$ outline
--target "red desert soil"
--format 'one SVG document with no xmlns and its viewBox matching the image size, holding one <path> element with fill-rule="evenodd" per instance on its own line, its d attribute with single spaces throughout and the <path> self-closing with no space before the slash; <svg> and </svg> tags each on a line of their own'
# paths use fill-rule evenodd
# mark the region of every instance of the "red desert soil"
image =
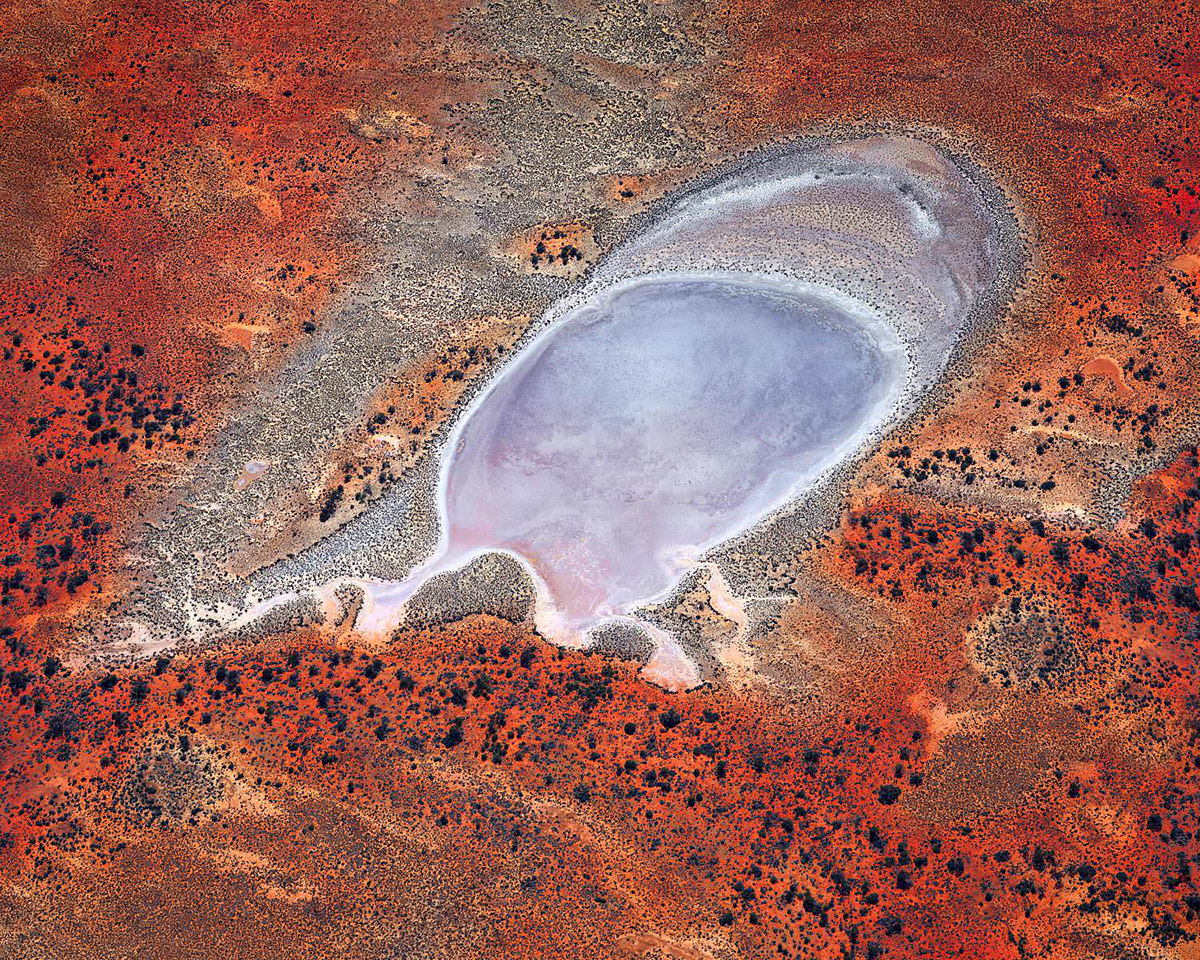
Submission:
<svg viewBox="0 0 1200 960">
<path fill-rule="evenodd" d="M 1119 394 L 1126 395 L 1132 392 L 1126 382 L 1119 366 L 1111 357 L 1100 355 L 1087 362 L 1080 370 L 1086 375 L 1098 375 L 1106 377 L 1112 382 Z"/>
<path fill-rule="evenodd" d="M 1200 624 L 1195 344 L 1197 17 L 1188 5 L 724 2 L 695 10 L 693 27 L 721 47 L 704 101 L 676 122 L 731 144 L 730 154 L 827 124 L 931 125 L 969 139 L 1038 231 L 1025 288 L 933 407 L 892 436 L 861 470 L 827 535 L 776 560 L 771 577 L 790 600 L 760 640 L 774 657 L 761 683 L 665 693 L 624 663 L 547 646 L 533 631 L 481 615 L 371 645 L 318 629 L 107 665 L 85 655 L 73 629 L 128 589 L 117 572 L 123 533 L 212 440 L 212 413 L 252 396 L 255 380 L 321 329 L 325 309 L 369 255 L 340 224 L 357 191 L 383 182 L 397 157 L 422 153 L 446 103 L 480 96 L 441 54 L 466 44 L 453 3 L 10 4 L 0 15 L 0 309 L 3 334 L 0 463 L 7 516 L 0 517 L 0 953 L 8 957 L 1196 957 L 1200 920 Z M 659 188 L 652 169 L 596 185 L 605 202 L 631 204 Z M 396 419 L 448 417 L 453 404 L 400 391 Z M 547 247 L 558 260 L 587 233 L 574 227 Z M 613 82 L 674 84 L 618 65 Z M 541 224 L 519 253 L 540 257 Z M 587 20 L 593 5 L 570 2 L 564 15 Z"/>
</svg>

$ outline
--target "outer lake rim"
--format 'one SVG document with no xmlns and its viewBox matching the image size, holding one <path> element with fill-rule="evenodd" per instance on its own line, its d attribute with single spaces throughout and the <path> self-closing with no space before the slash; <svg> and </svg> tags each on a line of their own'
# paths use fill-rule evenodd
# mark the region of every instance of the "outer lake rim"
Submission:
<svg viewBox="0 0 1200 960">
<path fill-rule="evenodd" d="M 597 224 L 597 237 L 610 252 L 545 308 L 480 385 L 465 394 L 430 453 L 436 471 L 417 465 L 407 494 L 439 518 L 436 547 L 425 554 L 428 559 L 440 554 L 444 532 L 441 527 L 443 479 L 461 427 L 511 365 L 582 303 L 606 291 L 664 276 L 775 285 L 783 291 L 837 299 L 838 306 L 874 327 L 882 322 L 864 303 L 828 287 L 800 282 L 787 274 L 739 271 L 669 271 L 632 277 L 611 276 L 610 264 L 617 253 L 653 233 L 673 211 L 725 181 L 746 177 L 782 158 L 802 158 L 833 146 L 881 137 L 913 139 L 937 151 L 973 185 L 995 241 L 995 274 L 968 312 L 939 379 L 917 396 L 908 398 L 875 435 L 858 438 L 856 450 L 810 483 L 802 497 L 786 497 L 750 524 L 708 544 L 704 560 L 721 564 L 723 552 L 754 539 L 779 519 L 786 518 L 799 550 L 827 529 L 855 471 L 883 436 L 917 416 L 931 413 L 947 401 L 940 384 L 966 370 L 978 343 L 1017 301 L 1039 295 L 1024 288 L 1024 278 L 1037 260 L 1036 232 L 1017 196 L 992 171 L 998 165 L 981 158 L 987 151 L 968 137 L 929 126 L 875 124 L 810 128 L 804 135 L 754 146 L 696 176 L 677 189 L 652 201 L 645 210 L 617 224 Z M 415 579 L 429 564 L 429 559 L 415 563 L 402 578 L 372 576 L 368 570 L 332 580 L 300 572 L 292 590 L 260 589 L 257 574 L 242 590 L 213 606 L 191 607 L 192 628 L 177 638 L 188 644 L 234 627 L 247 626 L 261 613 L 305 596 L 327 599 L 342 584 L 374 589 Z M 739 575 L 729 582 L 740 592 L 761 592 L 761 581 Z"/>
</svg>

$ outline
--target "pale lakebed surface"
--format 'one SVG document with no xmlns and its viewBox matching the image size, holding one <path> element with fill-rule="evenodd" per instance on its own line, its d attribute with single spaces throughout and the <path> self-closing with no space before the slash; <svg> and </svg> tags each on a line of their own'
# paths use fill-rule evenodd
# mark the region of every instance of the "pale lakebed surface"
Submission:
<svg viewBox="0 0 1200 960">
<path fill-rule="evenodd" d="M 886 414 L 902 383 L 906 359 L 900 345 L 884 326 L 871 327 L 829 301 L 749 281 L 666 275 L 623 284 L 564 318 L 508 368 L 463 424 L 451 452 L 444 484 L 446 563 L 453 565 L 480 548 L 505 548 L 530 564 L 570 627 L 581 629 L 663 592 L 707 545 L 731 535 L 844 454 Z"/>
</svg>

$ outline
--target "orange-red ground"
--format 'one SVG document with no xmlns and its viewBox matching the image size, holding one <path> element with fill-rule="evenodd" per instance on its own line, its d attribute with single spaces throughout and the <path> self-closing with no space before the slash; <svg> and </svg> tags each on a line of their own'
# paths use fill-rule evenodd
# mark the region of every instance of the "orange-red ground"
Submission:
<svg viewBox="0 0 1200 960">
<path fill-rule="evenodd" d="M 171 471 L 210 440 L 207 410 L 241 398 L 251 369 L 271 368 L 327 318 L 322 312 L 365 254 L 338 224 L 356 195 L 424 141 L 363 134 L 361 110 L 386 94 L 430 124 L 459 80 L 426 53 L 455 23 L 452 5 L 308 3 L 13 5 L 0 14 L 0 317 L 0 474 L 7 513 L 0 517 L 0 945 L 10 956 L 451 956 L 1194 956 L 1200 927 L 1197 668 L 1200 471 L 1194 446 L 1197 241 L 1197 15 L 1189 5 L 729 3 L 697 12 L 724 41 L 716 93 L 686 121 L 749 148 L 826 122 L 931 124 L 965 136 L 1019 199 L 1036 251 L 1025 293 L 954 380 L 943 404 L 887 443 L 865 468 L 831 534 L 779 566 L 779 587 L 799 589 L 797 567 L 843 591 L 867 617 L 855 639 L 800 596 L 776 630 L 812 668 L 796 686 L 663 693 L 626 666 L 552 648 L 525 631 L 482 616 L 373 647 L 321 631 L 120 667 L 62 663 L 63 626 L 77 602 L 119 597 L 114 551 Z M 995 636 L 1029 642 L 997 653 Z"/>
</svg>

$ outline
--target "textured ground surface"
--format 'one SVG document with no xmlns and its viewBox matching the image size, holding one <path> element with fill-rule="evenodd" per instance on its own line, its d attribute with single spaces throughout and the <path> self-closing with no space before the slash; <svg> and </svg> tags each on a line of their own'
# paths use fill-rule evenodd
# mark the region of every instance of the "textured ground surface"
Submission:
<svg viewBox="0 0 1200 960">
<path fill-rule="evenodd" d="M 0 10 L 0 815 L 0 956 L 105 957 L 1195 957 L 1200 953 L 1200 576 L 1197 334 L 1200 12 L 1185 4 L 691 3 L 498 2 L 14 3 Z M 1013 249 L 1010 286 L 980 314 L 916 412 L 799 506 L 733 540 L 633 623 L 611 627 L 590 654 L 548 644 L 536 628 L 534 587 L 518 563 L 494 554 L 422 587 L 398 630 L 362 631 L 363 580 L 399 581 L 437 542 L 438 456 L 458 414 L 559 301 L 577 295 L 686 193 L 802 137 L 841 143 L 856 133 L 915 135 L 978 172 Z M 675 694 L 654 683 L 653 631 L 670 632 L 702 684 Z M 247 599 L 297 595 L 250 620 Z"/>
</svg>

